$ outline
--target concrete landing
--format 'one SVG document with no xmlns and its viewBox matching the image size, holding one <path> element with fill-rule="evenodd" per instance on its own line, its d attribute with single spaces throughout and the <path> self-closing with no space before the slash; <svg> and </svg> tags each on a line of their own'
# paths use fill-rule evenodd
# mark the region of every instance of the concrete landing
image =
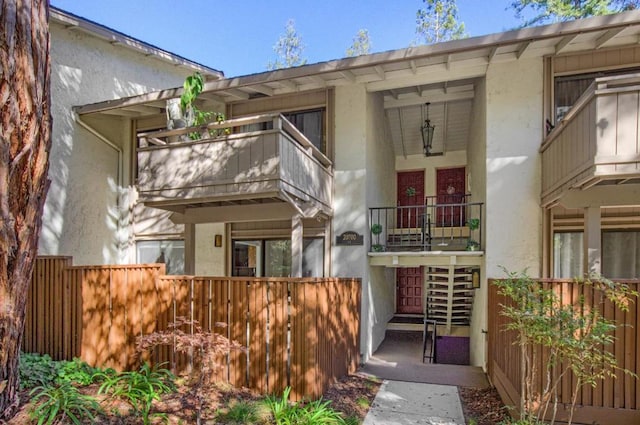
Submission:
<svg viewBox="0 0 640 425">
<path fill-rule="evenodd" d="M 465 425 L 465 420 L 456 386 L 384 380 L 364 421 L 364 425 Z"/>
</svg>

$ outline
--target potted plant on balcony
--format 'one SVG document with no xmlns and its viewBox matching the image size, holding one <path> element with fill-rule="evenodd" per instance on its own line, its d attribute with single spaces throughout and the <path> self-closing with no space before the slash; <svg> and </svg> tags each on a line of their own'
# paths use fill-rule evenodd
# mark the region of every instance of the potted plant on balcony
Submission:
<svg viewBox="0 0 640 425">
<path fill-rule="evenodd" d="M 380 252 L 384 251 L 384 247 L 383 245 L 379 243 L 379 235 L 382 233 L 383 229 L 382 225 L 378 223 L 374 223 L 371 227 L 371 233 L 375 238 L 377 243 L 373 244 L 372 245 L 372 251 L 376 252 Z"/>
<path fill-rule="evenodd" d="M 183 93 L 179 99 L 171 99 L 167 100 L 167 129 L 175 129 L 198 126 L 202 125 L 210 121 L 214 121 L 218 123 L 224 122 L 225 118 L 223 113 L 207 111 L 202 111 L 196 106 L 195 101 L 204 88 L 204 77 L 197 72 L 185 78 L 183 86 Z M 188 139 L 197 140 L 207 136 L 212 137 L 216 137 L 230 133 L 230 129 L 212 129 L 207 131 L 203 134 L 197 131 L 189 133 Z M 187 138 L 183 136 L 177 139 L 184 140 Z"/>
<path fill-rule="evenodd" d="M 477 251 L 481 248 L 479 242 L 473 239 L 473 231 L 479 229 L 480 223 L 480 219 L 476 218 L 472 218 L 467 221 L 467 225 L 470 231 L 469 236 L 466 247 L 466 251 Z"/>
</svg>

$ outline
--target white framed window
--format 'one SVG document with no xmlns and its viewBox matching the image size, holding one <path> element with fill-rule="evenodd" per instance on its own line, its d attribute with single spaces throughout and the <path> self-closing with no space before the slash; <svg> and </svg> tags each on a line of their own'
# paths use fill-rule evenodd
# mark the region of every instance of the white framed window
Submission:
<svg viewBox="0 0 640 425">
<path fill-rule="evenodd" d="M 553 260 L 554 270 L 553 277 L 558 279 L 565 278 L 574 278 L 583 276 L 583 232 L 559 232 L 554 233 L 553 244 Z"/>
<path fill-rule="evenodd" d="M 185 255 L 184 254 L 184 240 L 145 240 L 136 242 L 136 256 L 138 264 L 163 263 L 166 265 L 166 273 L 169 275 L 180 275 L 184 274 Z"/>
<path fill-rule="evenodd" d="M 607 230 L 602 233 L 602 275 L 610 279 L 635 279 L 640 278 L 640 231 L 611 231 Z"/>
</svg>

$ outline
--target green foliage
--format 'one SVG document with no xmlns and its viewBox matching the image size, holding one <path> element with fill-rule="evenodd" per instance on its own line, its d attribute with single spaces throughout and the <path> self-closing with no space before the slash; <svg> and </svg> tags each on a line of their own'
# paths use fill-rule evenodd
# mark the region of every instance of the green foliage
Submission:
<svg viewBox="0 0 640 425">
<path fill-rule="evenodd" d="M 81 394 L 77 388 L 67 381 L 62 383 L 58 386 L 39 386 L 32 389 L 30 393 L 32 402 L 34 406 L 30 412 L 30 418 L 35 421 L 36 419 L 38 425 L 47 424 L 62 423 L 68 420 L 75 424 L 81 424 L 87 419 L 93 422 L 96 414 L 102 413 L 100 406 L 96 400 L 92 397 L 87 395 Z"/>
<path fill-rule="evenodd" d="M 620 369 L 613 354 L 604 348 L 614 343 L 615 323 L 601 315 L 600 305 L 589 306 L 582 295 L 571 304 L 562 301 L 558 292 L 528 277 L 526 273 L 510 273 L 506 271 L 508 278 L 494 283 L 498 286 L 498 293 L 511 301 L 501 306 L 501 314 L 510 320 L 504 329 L 514 331 L 516 335 L 515 343 L 520 347 L 521 375 L 520 424 L 537 424 L 550 413 L 554 424 L 559 401 L 559 395 L 563 377 L 570 372 L 574 375 L 573 399 L 570 407 L 569 424 L 572 417 L 578 391 L 584 385 L 595 387 L 600 380 L 607 377 L 615 377 L 615 372 Z M 593 289 L 594 294 L 601 294 L 602 304 L 607 300 L 622 311 L 628 311 L 631 300 L 639 295 L 626 285 L 613 282 L 598 275 L 578 283 Z M 543 370 L 537 370 L 539 351 L 536 347 L 545 348 L 547 355 Z M 536 388 L 535 382 L 543 382 L 542 388 Z M 622 371 L 631 374 L 627 369 Z"/>
<path fill-rule="evenodd" d="M 416 16 L 416 35 L 418 44 L 430 44 L 439 42 L 464 38 L 468 37 L 465 31 L 464 23 L 458 21 L 458 10 L 456 0 L 423 0 L 424 4 L 424 8 L 418 9 Z"/>
<path fill-rule="evenodd" d="M 294 20 L 291 19 L 287 21 L 285 28 L 285 34 L 281 35 L 273 48 L 277 56 L 275 62 L 269 62 L 266 69 L 273 70 L 305 65 L 307 60 L 302 57 L 304 50 L 304 45 L 301 37 L 296 30 Z"/>
<path fill-rule="evenodd" d="M 308 402 L 292 403 L 289 402 L 290 388 L 286 387 L 281 398 L 271 396 L 266 398 L 266 402 L 270 409 L 277 425 L 311 425 L 330 424 L 343 425 L 346 423 L 341 413 L 337 412 L 329 407 L 330 401 L 317 400 Z"/>
<path fill-rule="evenodd" d="M 93 381 L 93 376 L 101 370 L 90 366 L 79 358 L 75 358 L 71 361 L 61 361 L 57 374 L 56 382 L 61 383 L 67 382 L 78 384 L 82 386 L 90 385 Z"/>
<path fill-rule="evenodd" d="M 53 361 L 51 357 L 47 354 L 41 355 L 37 353 L 21 353 L 19 361 L 19 376 L 21 389 L 29 389 L 38 386 L 49 386 L 54 383 L 58 375 L 58 371 L 60 367 L 60 362 Z"/>
<path fill-rule="evenodd" d="M 513 0 L 510 7 L 515 11 L 516 17 L 523 20 L 523 26 L 527 26 L 552 22 L 565 21 L 588 17 L 591 16 L 604 15 L 638 8 L 640 4 L 639 0 Z"/>
<path fill-rule="evenodd" d="M 90 366 L 85 362 L 75 357 L 72 361 L 55 361 L 47 354 L 41 355 L 37 353 L 21 353 L 19 370 L 20 376 L 20 383 L 21 389 L 29 389 L 38 386 L 51 386 L 66 382 L 84 386 L 91 384 L 93 375 L 99 370 Z"/>
<path fill-rule="evenodd" d="M 183 84 L 183 93 L 180 99 L 180 105 L 183 113 L 186 113 L 190 107 L 192 107 L 197 97 L 202 91 L 204 87 L 204 77 L 199 73 L 197 72 L 187 77 L 186 78 Z"/>
<path fill-rule="evenodd" d="M 268 423 L 269 414 L 265 410 L 263 405 L 257 403 L 240 400 L 230 404 L 226 410 L 218 412 L 216 416 L 216 423 L 235 424 L 259 424 Z"/>
<path fill-rule="evenodd" d="M 150 413 L 153 401 L 159 400 L 161 394 L 175 391 L 174 381 L 175 377 L 170 371 L 156 366 L 152 367 L 146 361 L 138 371 L 115 373 L 110 371 L 97 373 L 96 376 L 103 382 L 98 391 L 99 394 L 110 394 L 112 397 L 124 399 L 133 407 L 135 413 L 142 416 L 144 425 L 150 423 Z"/>
<path fill-rule="evenodd" d="M 352 57 L 369 54 L 371 47 L 371 43 L 369 33 L 367 29 L 360 29 L 357 34 L 353 39 L 352 45 L 346 50 L 346 57 Z"/>
<path fill-rule="evenodd" d="M 467 221 L 467 224 L 470 230 L 476 230 L 479 228 L 480 224 L 480 219 L 476 218 L 472 218 Z"/>
<path fill-rule="evenodd" d="M 382 233 L 383 228 L 381 224 L 377 223 L 376 223 L 371 226 L 371 233 L 375 235 L 380 235 L 378 234 Z"/>
</svg>

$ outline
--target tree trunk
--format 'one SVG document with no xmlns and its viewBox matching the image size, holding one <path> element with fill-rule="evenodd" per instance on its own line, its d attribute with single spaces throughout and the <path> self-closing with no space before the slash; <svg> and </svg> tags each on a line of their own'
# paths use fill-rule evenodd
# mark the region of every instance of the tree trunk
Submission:
<svg viewBox="0 0 640 425">
<path fill-rule="evenodd" d="M 19 383 L 18 364 L 24 326 L 25 305 L 33 267 L 41 224 L 41 218 L 48 185 L 47 177 L 49 152 L 51 141 L 49 40 L 47 0 L 0 0 L 0 348 L 0 420 L 9 418 L 15 414 L 19 403 L 18 394 Z"/>
</svg>

